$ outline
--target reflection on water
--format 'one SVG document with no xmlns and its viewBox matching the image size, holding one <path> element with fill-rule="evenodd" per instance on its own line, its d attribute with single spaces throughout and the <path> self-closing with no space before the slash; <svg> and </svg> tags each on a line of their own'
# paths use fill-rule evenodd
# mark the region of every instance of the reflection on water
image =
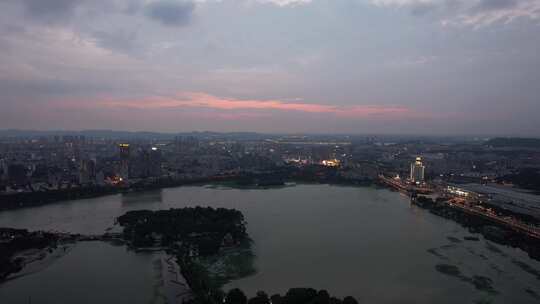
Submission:
<svg viewBox="0 0 540 304">
<path fill-rule="evenodd" d="M 106 243 L 98 242 L 78 243 L 73 250 L 41 272 L 26 276 L 7 282 L 0 286 L 0 295 L 1 303 L 18 304 L 36 303 L 43 304 L 58 304 L 67 303 L 90 304 L 101 303 L 105 304 L 124 303 L 137 304 L 164 303 L 161 288 L 157 279 L 159 275 L 153 262 L 157 258 L 154 254 L 129 252 L 124 246 L 112 246 Z"/>
<path fill-rule="evenodd" d="M 223 250 L 217 255 L 200 258 L 198 262 L 206 268 L 213 283 L 217 288 L 221 288 L 226 284 L 239 279 L 248 277 L 256 273 L 255 264 L 255 256 L 252 250 L 252 242 L 248 241 L 238 247 L 230 248 Z"/>
<path fill-rule="evenodd" d="M 121 197 L 122 204 L 126 205 L 133 204 L 138 204 L 151 203 L 162 202 L 163 200 L 162 190 L 153 190 L 155 191 L 136 192 L 123 194 Z"/>
<path fill-rule="evenodd" d="M 257 273 L 230 283 L 225 288 L 240 287 L 250 295 L 262 289 L 270 293 L 282 293 L 292 287 L 310 287 L 329 290 L 333 294 L 340 297 L 351 295 L 366 303 L 538 303 L 540 263 L 531 259 L 522 251 L 488 242 L 479 235 L 472 234 L 454 222 L 438 217 L 411 205 L 407 198 L 385 189 L 320 185 L 296 185 L 298 186 L 264 190 L 215 187 L 185 187 L 165 189 L 159 193 L 133 193 L 127 197 L 120 195 L 50 205 L 36 208 L 17 210 L 0 213 L 0 226 L 61 230 L 84 233 L 101 233 L 113 224 L 115 218 L 129 210 L 178 208 L 197 205 L 230 208 L 242 211 L 248 223 L 248 231 L 254 242 L 255 266 Z M 82 274 L 98 279 L 107 276 L 114 267 L 114 261 L 124 259 L 123 255 L 109 255 L 110 267 L 90 269 L 73 264 L 48 276 L 46 280 L 62 282 L 71 275 L 77 281 Z M 32 275 L 24 278 L 32 282 L 26 289 L 37 288 L 43 278 Z M 2 294 L 15 294 L 23 291 L 7 286 L 0 286 Z M 108 289 L 98 284 L 94 290 L 98 293 Z M 128 284 L 136 274 L 123 279 Z M 152 294 L 151 290 L 141 288 L 141 292 Z M 58 290 L 51 290 L 52 296 L 58 296 Z M 84 258 L 86 250 L 78 252 Z M 147 263 L 142 258 L 138 263 Z M 133 278 L 136 286 L 138 278 Z"/>
</svg>

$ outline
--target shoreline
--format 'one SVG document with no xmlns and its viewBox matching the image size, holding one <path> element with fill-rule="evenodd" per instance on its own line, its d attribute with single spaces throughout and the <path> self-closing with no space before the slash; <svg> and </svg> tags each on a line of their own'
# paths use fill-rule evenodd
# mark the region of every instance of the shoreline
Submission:
<svg viewBox="0 0 540 304">
<path fill-rule="evenodd" d="M 44 206 L 49 204 L 103 197 L 112 195 L 144 192 L 154 190 L 160 190 L 180 187 L 185 186 L 195 186 L 216 185 L 225 184 L 232 188 L 245 189 L 276 189 L 286 187 L 291 187 L 286 183 L 311 184 L 345 186 L 364 186 L 377 185 L 376 180 L 356 180 L 334 179 L 323 179 L 317 180 L 295 177 L 285 178 L 282 184 L 269 185 L 243 184 L 241 175 L 236 177 L 214 178 L 210 178 L 182 181 L 174 181 L 170 183 L 146 185 L 141 187 L 136 185 L 128 188 L 102 187 L 80 188 L 61 190 L 55 190 L 43 192 L 37 192 L 10 194 L 0 194 L 0 212 Z M 92 194 L 91 190 L 99 190 Z M 36 198 L 39 196 L 47 196 L 44 198 Z M 8 200 L 14 198 L 15 200 Z"/>
<path fill-rule="evenodd" d="M 59 245 L 55 248 L 51 247 L 40 249 L 34 249 L 22 251 L 13 257 L 13 259 L 21 258 L 25 259 L 22 263 L 21 268 L 19 271 L 8 274 L 4 279 L 0 279 L 0 285 L 13 280 L 40 272 L 46 269 L 60 259 L 69 254 L 76 245 L 76 243 L 64 243 Z"/>
<path fill-rule="evenodd" d="M 432 214 L 454 222 L 466 229 L 472 233 L 477 233 L 481 235 L 487 240 L 491 241 L 500 245 L 512 248 L 518 248 L 528 255 L 533 260 L 540 261 L 540 241 L 524 234 L 511 229 L 501 224 L 489 220 L 480 216 L 467 213 L 459 209 L 432 200 L 428 198 L 410 199 L 412 204 Z"/>
<path fill-rule="evenodd" d="M 166 267 L 162 268 L 164 269 L 164 273 L 166 268 Z M 357 190 L 352 189 L 352 191 L 356 191 Z M 322 187 L 324 188 L 328 187 L 326 186 Z M 363 190 L 359 190 L 357 191 L 362 191 Z M 164 291 L 164 295 L 166 292 Z M 166 289 L 161 289 L 163 290 L 165 290 Z M 163 263 L 163 261 L 160 262 Z M 427 209 L 426 211 L 428 211 Z M 403 201 L 402 202 L 403 204 Z"/>
<path fill-rule="evenodd" d="M 158 257 L 159 266 L 155 269 L 159 272 L 159 287 L 161 287 L 161 294 L 168 304 L 177 303 L 183 303 L 188 301 L 193 298 L 192 292 L 186 280 L 182 275 L 180 267 L 176 261 L 176 256 L 162 252 Z"/>
</svg>

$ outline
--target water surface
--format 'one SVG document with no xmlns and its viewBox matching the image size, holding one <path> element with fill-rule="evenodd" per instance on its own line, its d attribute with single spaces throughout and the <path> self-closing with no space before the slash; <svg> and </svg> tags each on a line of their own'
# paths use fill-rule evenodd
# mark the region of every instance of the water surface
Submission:
<svg viewBox="0 0 540 304">
<path fill-rule="evenodd" d="M 112 196 L 54 204 L 40 207 L 0 213 L 0 226 L 66 231 L 82 233 L 102 233 L 114 224 L 114 218 L 129 210 L 146 209 L 164 209 L 198 205 L 218 207 L 235 208 L 243 212 L 248 222 L 248 231 L 255 243 L 257 274 L 230 283 L 226 288 L 240 287 L 250 295 L 261 289 L 271 293 L 282 293 L 291 287 L 310 287 L 327 290 L 337 296 L 351 295 L 367 303 L 484 303 L 539 303 L 540 281 L 534 271 L 540 271 L 540 263 L 532 260 L 522 251 L 490 243 L 477 234 L 481 241 L 465 241 L 462 237 L 472 235 L 457 224 L 410 205 L 408 199 L 398 193 L 384 189 L 322 185 L 298 185 L 294 187 L 262 190 L 252 189 L 245 190 L 212 186 L 200 187 L 183 187 L 145 193 Z M 96 271 L 71 265 L 66 266 L 64 275 L 89 272 L 107 281 L 109 271 L 115 271 L 114 260 L 123 258 L 111 255 L 111 266 Z M 492 291 L 478 290 L 472 282 L 475 276 L 489 278 L 492 282 Z M 440 265 L 456 266 L 460 273 L 453 276 L 439 272 Z M 0 287 L 0 293 L 11 294 L 21 292 L 7 284 Z M 88 258 L 93 252 L 88 248 L 70 253 Z M 58 279 L 53 276 L 47 280 L 63 282 L 58 270 Z M 23 279 L 41 281 L 37 274 Z M 25 292 L 32 293 L 34 289 L 30 288 Z M 139 263 L 148 263 L 141 258 Z M 50 290 L 55 295 L 59 290 Z M 79 281 L 75 275 L 74 284 Z M 113 301 L 99 303 L 119 303 Z"/>
<path fill-rule="evenodd" d="M 84 304 L 107 303 L 128 303 L 133 304 L 164 303 L 159 295 L 159 289 L 153 254 L 129 251 L 123 246 L 115 246 L 102 242 L 80 242 L 70 252 L 40 272 L 28 275 L 6 282 L 0 286 L 0 299 L 2 304 L 50 304 L 73 303 Z"/>
</svg>

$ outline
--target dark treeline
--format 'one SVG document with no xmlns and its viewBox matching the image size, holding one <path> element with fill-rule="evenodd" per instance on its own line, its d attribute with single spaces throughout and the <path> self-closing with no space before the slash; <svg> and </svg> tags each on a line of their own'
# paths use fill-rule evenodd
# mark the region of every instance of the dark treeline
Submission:
<svg viewBox="0 0 540 304">
<path fill-rule="evenodd" d="M 117 219 L 118 223 L 124 227 L 124 237 L 136 247 L 152 246 L 156 244 L 167 247 L 180 247 L 175 249 L 189 254 L 195 251 L 201 256 L 216 254 L 222 246 L 238 244 L 248 238 L 243 215 L 240 211 L 221 208 L 216 209 L 209 207 L 196 207 L 194 208 L 186 208 L 154 211 L 144 210 L 128 212 Z"/>
<path fill-rule="evenodd" d="M 292 288 L 284 295 L 276 294 L 269 296 L 266 292 L 262 291 L 257 292 L 256 297 L 248 298 L 241 289 L 235 288 L 226 293 L 222 292 L 215 293 L 210 296 L 202 298 L 200 297 L 196 297 L 191 300 L 192 304 L 266 304 L 358 304 L 357 300 L 350 296 L 341 299 L 332 296 L 325 290 L 320 290 L 318 291 L 312 288 Z"/>
<path fill-rule="evenodd" d="M 194 179 L 188 180 L 178 180 L 166 177 L 149 181 L 143 181 L 132 184 L 128 187 L 122 186 L 92 186 L 74 187 L 61 189 L 45 190 L 38 190 L 30 192 L 25 192 L 5 194 L 0 194 L 0 211 L 4 210 L 8 210 L 38 206 L 61 201 L 91 198 L 120 193 L 126 193 L 158 189 L 218 181 L 230 179 L 234 180 L 234 177 L 229 178 L 223 177 Z"/>
<path fill-rule="evenodd" d="M 11 274 L 20 271 L 23 267 L 22 263 L 23 263 L 22 259 L 13 258 L 19 252 L 30 249 L 43 249 L 56 244 L 58 238 L 55 234 L 43 232 L 30 232 L 24 229 L 0 228 L 0 281 L 1 281 Z"/>
<path fill-rule="evenodd" d="M 235 182 L 240 186 L 260 186 L 260 187 L 284 185 L 284 181 L 342 184 L 369 184 L 374 181 L 370 179 L 347 179 L 339 176 L 337 168 L 331 168 L 318 165 L 313 165 L 302 168 L 288 167 L 272 172 L 254 174 L 250 173 L 243 173 L 239 175 L 229 176 L 218 176 L 185 180 L 174 179 L 167 177 L 150 180 L 144 180 L 133 184 L 128 187 L 116 186 L 92 186 L 76 187 L 52 190 L 38 190 L 31 192 L 24 192 L 0 195 L 0 211 L 39 206 L 62 201 L 98 197 L 107 195 L 159 189 L 206 183 L 227 182 Z"/>
<path fill-rule="evenodd" d="M 130 242 L 133 247 L 145 247 L 159 245 L 167 248 L 169 252 L 175 255 L 182 274 L 198 303 L 221 303 L 223 302 L 215 302 L 222 294 L 220 282 L 213 279 L 209 272 L 199 261 L 198 257 L 217 255 L 222 247 L 233 247 L 238 246 L 242 243 L 250 243 L 246 230 L 244 217 L 241 212 L 233 209 L 193 207 L 186 208 L 154 211 L 144 210 L 128 212 L 117 219 L 118 223 L 124 227 L 124 238 Z"/>
<path fill-rule="evenodd" d="M 60 201 L 97 197 L 116 193 L 120 192 L 121 189 L 113 187 L 96 187 L 82 187 L 72 188 L 53 190 L 17 193 L 0 195 L 0 211 L 43 205 Z"/>
<path fill-rule="evenodd" d="M 143 181 L 133 184 L 128 187 L 120 186 L 92 186 L 74 187 L 61 189 L 45 190 L 38 190 L 30 192 L 25 192 L 5 194 L 0 194 L 0 211 L 4 210 L 8 210 L 38 206 L 61 201 L 99 197 L 113 194 L 152 190 L 157 189 L 202 183 L 218 181 L 223 180 L 223 178 L 206 178 L 187 180 L 177 180 L 170 178 L 162 178 L 150 181 Z"/>
</svg>

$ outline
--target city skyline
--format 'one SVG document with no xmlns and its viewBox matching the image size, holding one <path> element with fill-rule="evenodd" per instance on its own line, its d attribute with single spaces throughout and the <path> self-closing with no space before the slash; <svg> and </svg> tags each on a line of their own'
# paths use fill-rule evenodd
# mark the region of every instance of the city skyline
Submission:
<svg viewBox="0 0 540 304">
<path fill-rule="evenodd" d="M 36 0 L 10 1 L 0 1 L 0 129 L 73 130 L 104 129 L 164 132 L 215 131 L 223 132 L 373 134 L 464 135 L 470 134 L 540 136 L 540 123 L 535 116 L 540 110 L 538 79 L 540 79 L 539 36 L 540 1 L 536 0 L 338 0 L 334 1 L 320 0 L 120 0 L 110 1 L 64 0 L 40 1 Z"/>
</svg>

